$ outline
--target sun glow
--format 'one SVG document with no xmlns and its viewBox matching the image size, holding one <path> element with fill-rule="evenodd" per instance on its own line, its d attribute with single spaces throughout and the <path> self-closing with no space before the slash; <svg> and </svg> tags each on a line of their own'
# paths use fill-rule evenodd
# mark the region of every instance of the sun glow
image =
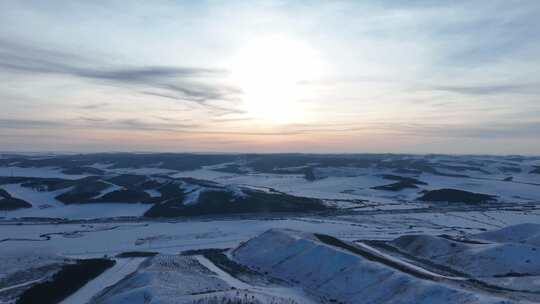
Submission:
<svg viewBox="0 0 540 304">
<path fill-rule="evenodd" d="M 240 86 L 243 94 L 242 100 L 246 111 L 249 115 L 264 122 L 278 123 L 304 122 L 308 115 L 305 103 L 302 99 L 307 97 L 307 89 L 301 82 L 315 79 L 320 76 L 321 63 L 315 51 L 303 43 L 280 36 L 271 36 L 252 41 L 242 48 L 233 61 L 231 69 L 233 82 Z"/>
</svg>

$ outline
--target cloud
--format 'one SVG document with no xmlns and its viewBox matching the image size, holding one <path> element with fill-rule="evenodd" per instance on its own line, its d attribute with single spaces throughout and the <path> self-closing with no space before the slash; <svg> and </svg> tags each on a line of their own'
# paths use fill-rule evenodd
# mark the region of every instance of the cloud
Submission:
<svg viewBox="0 0 540 304">
<path fill-rule="evenodd" d="M 417 43 L 430 47 L 433 51 L 434 69 L 442 68 L 485 66 L 511 60 L 526 60 L 535 58 L 539 50 L 540 33 L 537 29 L 540 25 L 540 21 L 537 17 L 540 13 L 540 4 L 536 1 L 515 1 L 494 0 L 487 3 L 480 1 L 452 1 L 446 2 L 425 0 L 413 1 L 386 1 L 381 1 L 384 12 L 388 12 L 387 34 L 406 35 Z M 399 19 L 399 16 L 407 16 L 412 18 Z"/>
<path fill-rule="evenodd" d="M 173 134 L 230 136 L 280 137 L 313 135 L 326 136 L 338 135 L 353 138 L 358 135 L 366 135 L 392 138 L 398 136 L 456 139 L 503 139 L 507 138 L 534 139 L 540 134 L 540 121 L 505 123 L 496 122 L 476 124 L 469 124 L 399 123 L 378 122 L 359 124 L 290 124 L 270 129 L 248 130 L 242 130 L 197 124 L 189 122 L 179 122 L 172 119 L 144 120 L 136 118 L 116 119 L 104 119 L 96 117 L 80 117 L 61 121 L 53 120 L 33 120 L 11 119 L 0 119 L 0 129 L 24 130 L 43 129 L 54 130 L 85 130 L 89 129 L 100 130 L 123 130 L 131 132 L 165 132 Z"/>
<path fill-rule="evenodd" d="M 510 94 L 540 94 L 540 84 L 524 83 L 518 83 L 514 84 L 511 83 L 507 84 L 497 84 L 475 85 L 468 85 L 464 86 L 454 85 L 437 85 L 426 88 L 429 90 L 444 91 L 467 95 L 487 95 Z"/>
<path fill-rule="evenodd" d="M 218 135 L 287 135 L 304 134 L 307 130 L 299 130 L 259 131 L 247 131 L 221 130 L 209 129 L 207 130 L 201 129 L 201 125 L 190 123 L 179 123 L 169 119 L 165 120 L 161 119 L 162 122 L 148 121 L 135 118 L 111 120 L 93 117 L 79 117 L 74 119 L 56 120 L 37 120 L 15 119 L 0 119 L 0 129 L 15 129 L 20 130 L 43 129 L 88 129 L 113 130 L 144 131 L 161 131 L 179 133 Z"/>
<path fill-rule="evenodd" d="M 84 122 L 95 123 L 105 122 L 108 120 L 104 118 L 94 117 L 88 117 L 82 116 L 78 118 L 77 119 Z"/>
<path fill-rule="evenodd" d="M 112 127 L 118 129 L 136 130 L 145 131 L 173 131 L 171 132 L 183 131 L 187 129 L 192 129 L 200 126 L 195 124 L 169 122 L 165 123 L 149 122 L 139 119 L 133 118 L 135 119 L 126 119 L 116 120 L 104 125 L 107 128 Z"/>
<path fill-rule="evenodd" d="M 540 132 L 540 122 L 534 122 L 497 123 L 497 122 L 478 124 L 461 125 L 449 124 L 401 124 L 392 126 L 388 124 L 387 128 L 397 130 L 401 134 L 413 136 L 423 136 L 443 138 L 467 138 L 484 139 L 507 138 L 535 138 Z"/>
<path fill-rule="evenodd" d="M 232 96 L 240 92 L 236 89 L 225 86 L 222 86 L 220 94 L 206 88 L 201 87 L 197 89 L 193 87 L 188 90 L 177 86 L 171 86 L 169 91 L 173 93 L 167 93 L 148 91 L 140 91 L 139 93 L 146 95 L 154 96 L 162 98 L 180 101 L 192 101 L 207 108 L 209 110 L 218 116 L 230 114 L 241 114 L 245 112 L 235 107 L 217 105 L 214 101 L 224 100 L 222 96 Z M 174 94 L 174 92 L 179 92 L 188 93 L 190 94 Z M 228 101 L 237 101 L 236 98 L 232 98 Z"/>
<path fill-rule="evenodd" d="M 255 120 L 255 118 L 249 117 L 235 117 L 225 118 L 221 118 L 217 117 L 219 118 L 212 118 L 211 121 L 216 122 L 223 123 L 234 122 L 253 121 Z"/>
<path fill-rule="evenodd" d="M 518 5 L 514 5 L 507 1 L 493 2 L 490 6 L 483 3 L 471 3 L 461 6 L 462 22 L 452 23 L 445 27 L 440 28 L 433 33 L 454 42 L 460 47 L 451 48 L 446 59 L 450 64 L 473 66 L 485 65 L 507 60 L 510 58 L 521 59 L 535 58 L 533 54 L 530 58 L 523 50 L 539 50 L 538 40 L 540 39 L 540 33 L 535 29 L 540 26 L 540 22 L 537 17 L 540 12 L 540 5 L 536 2 L 523 2 Z"/>
<path fill-rule="evenodd" d="M 21 129 L 52 128 L 63 127 L 64 125 L 62 122 L 45 120 L 38 120 L 16 119 L 0 119 L 0 128 L 5 129 Z"/>
<path fill-rule="evenodd" d="M 164 93 L 145 91 L 143 93 L 177 100 L 195 102 L 205 106 L 212 107 L 209 102 L 237 100 L 240 89 L 221 84 L 222 78 L 227 75 L 227 71 L 223 69 L 202 68 L 194 67 L 169 67 L 157 66 L 135 67 L 123 67 L 111 66 L 105 63 L 95 61 L 68 53 L 33 47 L 4 40 L 0 40 L 0 69 L 8 70 L 23 73 L 58 74 L 103 82 L 122 87 L 130 86 L 137 87 L 139 91 L 141 86 L 154 90 L 166 91 Z"/>
<path fill-rule="evenodd" d="M 205 76 L 220 76 L 225 74 L 226 70 L 217 69 L 197 68 L 175 67 L 177 68 L 167 67 L 145 67 L 141 68 L 121 69 L 100 71 L 90 70 L 81 70 L 76 73 L 79 75 L 90 78 L 114 80 L 124 82 L 135 82 L 135 83 L 151 81 L 155 79 L 173 78 L 180 77 L 188 77 L 186 78 Z"/>
<path fill-rule="evenodd" d="M 102 103 L 94 103 L 80 106 L 79 108 L 85 110 L 93 110 L 102 108 L 106 107 L 110 105 L 109 103 L 104 103 L 104 102 Z"/>
<path fill-rule="evenodd" d="M 135 118 L 123 119 L 107 119 L 96 117 L 79 117 L 74 119 L 56 120 L 38 120 L 16 119 L 0 119 L 0 129 L 17 129 L 21 130 L 38 129 L 90 129 L 113 130 L 146 131 L 159 131 L 182 132 L 189 132 L 193 129 L 200 126 L 196 124 L 186 123 L 180 123 L 172 121 L 166 122 L 157 122 L 147 121 Z"/>
</svg>

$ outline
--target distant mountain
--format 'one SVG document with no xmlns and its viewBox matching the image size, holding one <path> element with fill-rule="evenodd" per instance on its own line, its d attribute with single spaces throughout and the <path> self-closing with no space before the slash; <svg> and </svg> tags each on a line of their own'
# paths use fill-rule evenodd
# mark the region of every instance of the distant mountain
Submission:
<svg viewBox="0 0 540 304">
<path fill-rule="evenodd" d="M 102 164 L 107 166 L 112 169 L 123 168 L 161 168 L 180 171 L 193 170 L 204 166 L 220 164 L 238 160 L 240 156 L 229 154 L 199 154 L 177 153 L 151 153 L 147 154 L 139 153 L 99 153 L 95 154 L 61 155 L 42 157 L 31 157 L 23 155 L 8 155 L 0 160 L 0 166 L 37 167 L 55 167 L 64 169 L 64 174 L 87 174 L 100 175 L 104 172 L 98 168 L 91 167 L 96 164 Z"/>
<path fill-rule="evenodd" d="M 475 204 L 496 201 L 496 196 L 484 194 L 470 192 L 461 190 L 451 189 L 439 189 L 425 192 L 418 200 L 422 201 L 433 202 L 440 202 L 463 203 Z"/>
<path fill-rule="evenodd" d="M 207 187 L 200 187 L 184 194 L 180 200 L 171 200 L 161 203 L 156 204 L 144 214 L 148 217 L 166 217 L 189 216 L 217 214 L 260 213 L 285 212 L 293 213 L 298 212 L 323 211 L 330 208 L 323 204 L 321 200 L 309 198 L 294 196 L 282 193 L 267 192 L 256 190 L 241 188 L 236 189 Z"/>
<path fill-rule="evenodd" d="M 321 200 L 317 199 L 295 196 L 271 190 L 259 190 L 246 187 L 226 186 L 212 181 L 190 178 L 174 178 L 163 176 L 155 176 L 124 174 L 108 174 L 103 176 L 92 176 L 71 180 L 58 178 L 12 177 L 0 178 L 0 185 L 7 184 L 20 183 L 22 187 L 32 189 L 40 193 L 52 192 L 59 193 L 55 198 L 64 204 L 127 203 L 141 203 L 152 205 L 143 216 L 150 217 L 168 217 L 244 213 L 299 212 L 319 211 L 329 209 Z M 9 210 L 31 207 L 32 205 L 20 200 L 11 197 L 8 192 L 2 191 L 4 198 L 0 207 Z"/>
<path fill-rule="evenodd" d="M 395 191 L 399 191 L 405 189 L 414 189 L 419 188 L 418 185 L 427 185 L 427 183 L 421 181 L 415 178 L 410 177 L 406 177 L 395 175 L 383 175 L 382 177 L 385 179 L 397 181 L 397 182 L 385 185 L 372 187 L 372 189 L 376 190 Z"/>
<path fill-rule="evenodd" d="M 294 174 L 303 175 L 308 180 L 314 180 L 326 177 L 323 168 L 342 168 L 346 169 L 355 168 L 363 169 L 372 168 L 402 174 L 410 174 L 415 175 L 426 173 L 439 176 L 456 177 L 468 177 L 472 175 L 513 174 L 522 172 L 522 166 L 530 162 L 538 164 L 539 159 L 535 157 L 471 156 L 427 155 L 387 154 L 200 154 L 178 153 L 100 153 L 98 154 L 59 155 L 38 157 L 12 154 L 3 156 L 0 160 L 0 166 L 11 166 L 27 168 L 34 167 L 52 167 L 61 168 L 64 174 L 73 175 L 104 175 L 107 170 L 127 168 L 135 169 L 140 168 L 157 168 L 165 170 L 182 171 L 196 170 L 206 166 L 216 166 L 215 171 L 241 174 L 251 172 L 278 174 Z M 540 166 L 537 165 L 531 173 L 538 173 Z"/>
<path fill-rule="evenodd" d="M 20 199 L 14 198 L 6 191 L 0 188 L 0 210 L 14 210 L 24 208 L 31 208 L 32 206 L 31 204 L 25 201 Z"/>
<path fill-rule="evenodd" d="M 358 202 L 363 201 L 380 210 L 432 207 L 431 202 L 478 204 L 495 201 L 503 203 L 533 203 L 540 200 L 540 173 L 540 158 L 520 156 L 369 154 L 200 154 L 178 153 L 100 153 L 73 155 L 0 155 L 0 184 L 11 196 L 9 201 L 4 197 L 4 208 L 10 210 L 26 208 L 33 204 L 33 209 L 4 214 L 8 217 L 63 217 L 70 218 L 90 216 L 99 217 L 101 211 L 104 217 L 130 216 L 167 217 L 219 214 L 286 212 L 309 212 L 326 210 L 331 206 L 347 211 L 364 211 Z M 487 193 L 476 193 L 476 189 L 481 189 Z M 93 209 L 90 204 L 100 204 Z M 125 207 L 117 204 L 132 204 Z"/>
</svg>

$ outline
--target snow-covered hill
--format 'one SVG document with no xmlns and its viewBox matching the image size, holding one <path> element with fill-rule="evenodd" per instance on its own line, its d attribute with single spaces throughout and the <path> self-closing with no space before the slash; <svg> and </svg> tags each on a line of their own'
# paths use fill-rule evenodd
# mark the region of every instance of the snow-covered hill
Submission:
<svg viewBox="0 0 540 304">
<path fill-rule="evenodd" d="M 307 304 L 316 303 L 302 297 L 300 292 L 287 288 L 254 286 L 236 279 L 217 267 L 210 261 L 203 256 L 159 255 L 149 259 L 140 266 L 138 270 L 121 281 L 105 290 L 91 301 L 92 304 L 130 304 L 134 303 L 163 304 L 202 304 L 225 303 L 252 304 Z"/>
<path fill-rule="evenodd" d="M 402 268 L 396 267 L 370 256 L 363 256 L 346 249 L 324 243 L 314 235 L 288 230 L 270 230 L 242 245 L 233 251 L 232 255 L 236 261 L 257 270 L 298 285 L 312 291 L 324 299 L 344 303 L 509 303 L 502 299 L 481 293 L 450 282 L 439 282 L 422 277 L 420 272 L 404 272 Z"/>
<path fill-rule="evenodd" d="M 533 246 L 540 247 L 540 224 L 525 223 L 523 224 L 515 225 L 506 227 L 499 230 L 482 233 L 475 235 L 476 238 L 490 241 L 495 242 L 504 243 L 508 243 L 527 244 Z"/>
<path fill-rule="evenodd" d="M 441 237 L 422 235 L 417 236 L 407 236 L 401 237 L 391 243 L 398 248 L 414 256 L 421 257 L 470 275 L 477 277 L 487 277 L 511 275 L 512 273 L 517 274 L 540 275 L 540 247 L 525 244 L 509 243 L 490 243 L 480 244 L 455 241 Z"/>
<path fill-rule="evenodd" d="M 116 255 L 117 264 L 67 298 L 65 303 L 77 303 L 78 299 L 92 299 L 91 303 L 247 303 L 274 304 L 349 303 L 531 303 L 540 301 L 539 264 L 537 249 L 532 243 L 539 229 L 538 224 L 524 224 L 465 237 L 449 236 L 406 235 L 390 241 L 375 241 L 356 237 L 354 242 L 334 237 L 344 228 L 340 223 L 283 222 L 282 226 L 311 231 L 305 232 L 283 228 L 271 228 L 251 238 L 249 230 L 258 222 L 238 223 L 204 221 L 200 223 L 188 222 L 184 223 L 136 224 L 103 227 L 99 225 L 71 225 L 81 231 L 61 234 L 51 232 L 45 235 L 55 239 L 47 250 L 58 253 L 58 246 L 72 247 L 70 252 L 77 252 L 78 257 L 102 257 L 107 253 Z M 1 240 L 6 244 L 25 245 L 26 251 L 13 247 L 9 251 L 1 250 L 3 256 L 11 257 L 0 271 L 0 282 L 6 290 L 0 289 L 0 299 L 13 299 L 14 291 L 22 292 L 51 275 L 66 260 L 56 255 L 37 256 L 33 251 L 49 244 L 47 240 L 21 239 Z M 183 230 L 201 231 L 213 225 L 234 227 L 235 233 L 216 231 L 212 234 L 190 233 Z M 33 231 L 37 229 L 55 230 L 64 225 L 51 225 L 51 227 L 25 228 Z M 135 239 L 134 234 L 141 234 L 140 228 L 149 233 L 150 237 Z M 181 234 L 174 237 L 155 233 L 171 233 L 176 226 Z M 136 250 L 158 253 L 141 255 Z M 274 227 L 278 224 L 270 221 L 264 226 Z M 367 228 L 348 226 L 351 231 Z M 213 246 L 230 247 L 234 249 L 217 249 Z M 130 254 L 138 256 L 134 264 Z M 92 251 L 95 246 L 101 246 L 98 251 Z"/>
<path fill-rule="evenodd" d="M 538 240 L 540 233 L 540 224 L 520 224 L 489 232 L 471 235 L 465 239 L 451 239 L 445 236 L 412 235 L 400 237 L 388 244 L 411 257 L 418 258 L 458 271 L 463 274 L 494 285 L 517 290 L 540 292 L 540 248 Z"/>
<path fill-rule="evenodd" d="M 419 264 L 406 259 L 402 255 L 385 253 L 367 245 L 357 245 L 322 234 L 316 234 L 287 229 L 270 229 L 224 254 L 201 250 L 190 251 L 188 255 L 158 255 L 145 261 L 137 271 L 100 293 L 91 303 L 258 303 L 262 304 L 285 303 L 431 303 L 511 303 L 534 301 L 538 297 L 511 290 L 517 285 L 508 283 L 507 277 L 495 282 L 481 273 L 470 272 L 470 276 L 444 273 L 432 264 Z M 442 237 L 440 244 L 427 244 L 422 249 L 434 255 L 425 258 L 434 263 L 440 262 L 433 256 L 449 255 L 461 260 L 463 247 L 446 246 Z M 515 255 L 509 255 L 508 261 L 519 263 Z M 522 281 L 520 285 L 535 287 L 534 283 Z M 486 270 L 495 266 L 479 264 Z M 405 239 L 399 238 L 392 243 L 398 244 Z M 411 253 L 422 256 L 421 249 Z M 469 256 L 484 254 L 471 252 Z"/>
</svg>

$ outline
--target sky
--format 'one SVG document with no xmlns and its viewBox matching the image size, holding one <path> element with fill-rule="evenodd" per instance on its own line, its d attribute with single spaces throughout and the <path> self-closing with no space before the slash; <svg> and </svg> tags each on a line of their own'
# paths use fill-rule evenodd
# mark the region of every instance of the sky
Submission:
<svg viewBox="0 0 540 304">
<path fill-rule="evenodd" d="M 351 153 L 355 152 L 481 154 L 540 154 L 540 1 L 400 1 L 52 1 L 2 0 L 0 4 L 0 151 L 106 152 L 113 151 L 224 152 L 278 152 Z"/>
</svg>

